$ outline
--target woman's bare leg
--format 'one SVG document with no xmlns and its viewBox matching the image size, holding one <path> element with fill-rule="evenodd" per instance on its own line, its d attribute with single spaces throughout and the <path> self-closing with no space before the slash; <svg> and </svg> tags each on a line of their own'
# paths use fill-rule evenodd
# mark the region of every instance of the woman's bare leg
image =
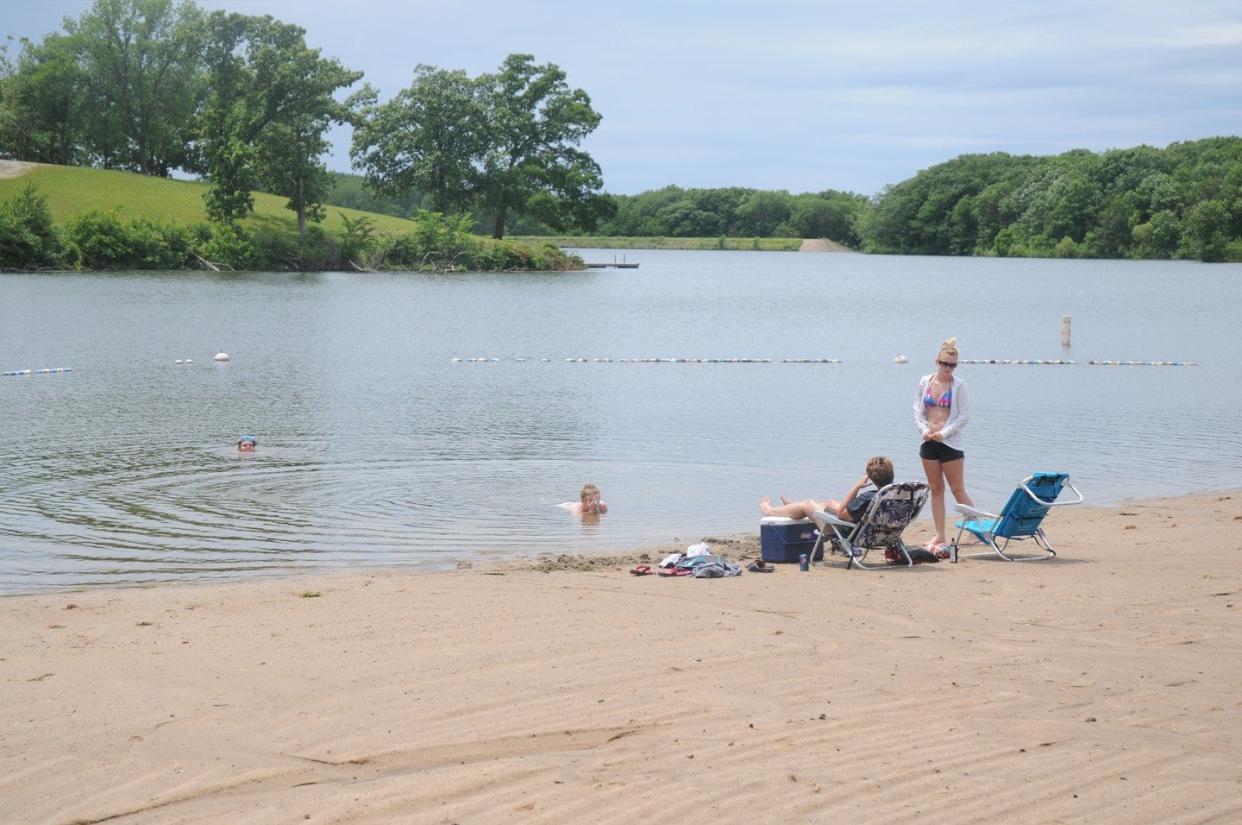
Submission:
<svg viewBox="0 0 1242 825">
<path fill-rule="evenodd" d="M 935 460 L 921 459 L 929 485 L 935 534 L 931 543 L 944 543 L 945 527 L 945 481 L 942 461 Z"/>
<path fill-rule="evenodd" d="M 944 478 L 956 502 L 973 506 L 973 501 L 966 491 L 964 481 L 964 459 L 940 463 Z"/>
<path fill-rule="evenodd" d="M 956 502 L 974 507 L 973 501 L 966 491 L 964 481 L 964 459 L 941 463 L 943 473 L 948 486 Z M 964 543 L 968 544 L 973 543 L 973 534 L 966 533 Z"/>
</svg>

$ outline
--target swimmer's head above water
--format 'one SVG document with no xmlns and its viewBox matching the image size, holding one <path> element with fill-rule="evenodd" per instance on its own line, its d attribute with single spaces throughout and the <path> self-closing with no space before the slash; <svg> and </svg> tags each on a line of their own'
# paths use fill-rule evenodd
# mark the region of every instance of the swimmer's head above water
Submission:
<svg viewBox="0 0 1242 825">
<path fill-rule="evenodd" d="M 579 512 L 585 514 L 590 513 L 599 514 L 607 512 L 607 504 L 601 501 L 601 494 L 599 488 L 593 484 L 585 484 L 580 492 Z"/>
<path fill-rule="evenodd" d="M 254 452 L 258 444 L 254 436 L 248 435 L 243 435 L 238 439 L 237 446 L 238 451 L 243 452 Z"/>
</svg>

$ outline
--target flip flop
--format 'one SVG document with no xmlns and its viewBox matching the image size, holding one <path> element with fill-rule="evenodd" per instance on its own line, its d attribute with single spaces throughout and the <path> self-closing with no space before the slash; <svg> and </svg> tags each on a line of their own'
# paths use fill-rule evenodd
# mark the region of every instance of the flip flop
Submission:
<svg viewBox="0 0 1242 825">
<path fill-rule="evenodd" d="M 747 568 L 748 571 L 758 573 L 769 573 L 774 572 L 774 568 L 770 565 L 767 565 L 762 559 L 752 562 Z"/>
<path fill-rule="evenodd" d="M 639 565 L 630 570 L 630 573 L 637 576 L 651 575 L 653 572 L 649 565 Z"/>
</svg>

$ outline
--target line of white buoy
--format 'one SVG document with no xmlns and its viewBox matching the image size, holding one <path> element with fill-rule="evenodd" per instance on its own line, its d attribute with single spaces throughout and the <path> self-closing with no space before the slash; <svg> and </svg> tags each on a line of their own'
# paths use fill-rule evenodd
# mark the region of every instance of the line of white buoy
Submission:
<svg viewBox="0 0 1242 825">
<path fill-rule="evenodd" d="M 1197 366 L 1197 362 L 1191 361 L 1130 361 L 1108 360 L 1092 360 L 1087 363 L 1091 365 L 1114 366 Z"/>
<path fill-rule="evenodd" d="M 679 364 L 761 364 L 774 363 L 774 359 L 749 357 L 715 358 L 680 357 L 676 358 L 602 358 L 569 357 L 562 359 L 566 363 L 656 363 Z M 1071 359 L 964 359 L 959 362 L 965 365 L 1049 365 L 1072 366 L 1080 363 Z M 1085 363 L 1091 365 L 1122 366 L 1198 366 L 1196 361 L 1138 361 L 1092 360 Z M 538 358 L 515 357 L 511 358 L 485 357 L 455 357 L 449 360 L 454 363 L 492 363 L 537 361 L 546 363 L 554 360 L 546 357 Z M 834 358 L 787 358 L 778 359 L 782 364 L 842 364 L 843 360 Z M 908 359 L 898 355 L 894 362 L 900 364 L 907 363 Z"/>
<path fill-rule="evenodd" d="M 30 369 L 21 370 L 7 371 L 0 374 L 6 376 L 23 376 L 53 374 L 59 374 L 72 371 L 72 368 L 64 367 L 58 367 L 54 368 Z"/>
<path fill-rule="evenodd" d="M 1076 365 L 1077 361 L 1066 359 L 962 359 L 959 363 L 975 365 Z"/>
<path fill-rule="evenodd" d="M 601 358 L 570 357 L 562 359 L 566 363 L 648 363 L 691 364 L 760 364 L 773 363 L 773 359 L 752 357 L 710 358 L 679 357 L 675 358 Z M 520 357 L 504 359 L 495 357 L 455 357 L 450 359 L 452 363 L 489 363 L 538 361 L 543 362 L 551 362 L 550 358 L 531 359 Z M 841 359 L 825 358 L 783 358 L 779 363 L 789 363 L 808 364 L 812 363 L 829 364 L 842 364 Z"/>
</svg>

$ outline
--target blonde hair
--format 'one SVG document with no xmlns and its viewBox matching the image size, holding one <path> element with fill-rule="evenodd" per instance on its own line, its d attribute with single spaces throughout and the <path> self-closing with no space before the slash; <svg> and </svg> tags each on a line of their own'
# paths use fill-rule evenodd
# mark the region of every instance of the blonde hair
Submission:
<svg viewBox="0 0 1242 825">
<path fill-rule="evenodd" d="M 942 342 L 938 350 L 938 355 L 943 355 L 947 354 L 956 357 L 960 357 L 956 344 L 957 339 L 954 337 L 950 337 Z"/>
<path fill-rule="evenodd" d="M 591 497 L 595 497 L 600 495 L 600 491 L 596 485 L 588 483 L 581 488 L 580 495 L 580 501 L 584 503 Z"/>
<path fill-rule="evenodd" d="M 884 456 L 876 456 L 869 460 L 866 467 L 866 474 L 877 487 L 882 488 L 893 482 L 894 478 L 894 468 L 890 459 Z"/>
</svg>

